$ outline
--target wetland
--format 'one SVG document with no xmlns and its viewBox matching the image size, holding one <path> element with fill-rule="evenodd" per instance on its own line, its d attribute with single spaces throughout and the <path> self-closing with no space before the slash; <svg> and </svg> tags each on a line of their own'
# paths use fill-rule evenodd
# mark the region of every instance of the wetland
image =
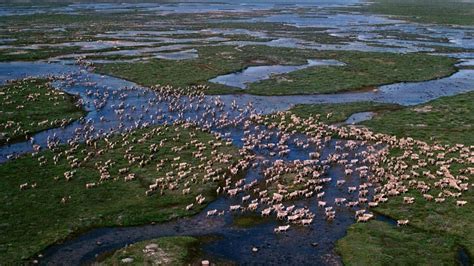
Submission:
<svg viewBox="0 0 474 266">
<path fill-rule="evenodd" d="M 0 193 L 3 203 L 0 212 L 0 263 L 56 265 L 116 264 L 215 265 L 227 264 L 292 265 L 384 265 L 388 263 L 418 265 L 471 265 L 474 252 L 473 226 L 474 130 L 474 68 L 474 5 L 471 1 L 377 0 L 369 2 L 353 0 L 281 1 L 177 1 L 153 2 L 53 3 L 0 3 Z"/>
</svg>

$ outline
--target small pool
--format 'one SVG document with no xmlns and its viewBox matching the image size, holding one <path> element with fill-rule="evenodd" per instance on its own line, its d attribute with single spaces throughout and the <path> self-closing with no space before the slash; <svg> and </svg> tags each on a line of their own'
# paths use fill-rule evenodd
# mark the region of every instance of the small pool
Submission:
<svg viewBox="0 0 474 266">
<path fill-rule="evenodd" d="M 248 67 L 241 71 L 234 73 L 219 76 L 210 80 L 210 82 L 243 89 L 246 89 L 249 83 L 257 82 L 263 80 L 269 79 L 272 75 L 276 75 L 288 73 L 299 70 L 311 67 L 320 66 L 342 66 L 345 64 L 336 60 L 314 60 L 310 59 L 307 64 L 303 65 L 278 65 L 256 66 Z"/>
</svg>

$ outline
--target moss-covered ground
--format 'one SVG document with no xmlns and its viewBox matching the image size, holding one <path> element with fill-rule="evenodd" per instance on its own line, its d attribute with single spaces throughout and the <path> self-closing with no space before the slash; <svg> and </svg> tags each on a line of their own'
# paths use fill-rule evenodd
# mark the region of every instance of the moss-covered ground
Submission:
<svg viewBox="0 0 474 266">
<path fill-rule="evenodd" d="M 101 265 L 119 265 L 123 264 L 132 265 L 185 265 L 193 260 L 193 255 L 197 252 L 199 240 L 193 237 L 183 236 L 178 237 L 165 237 L 138 242 L 118 250 L 98 264 Z"/>
<path fill-rule="evenodd" d="M 472 221 L 474 194 L 471 188 L 463 193 L 461 199 L 448 197 L 443 204 L 425 200 L 422 194 L 415 190 L 411 190 L 403 196 L 415 198 L 415 204 L 403 204 L 403 197 L 396 197 L 372 209 L 375 212 L 390 217 L 395 220 L 407 218 L 410 222 L 407 227 L 396 227 L 380 221 L 352 225 L 348 230 L 347 236 L 337 242 L 337 250 L 342 256 L 344 263 L 348 265 L 384 265 L 391 263 L 398 265 L 420 264 L 425 265 L 450 265 L 457 264 L 459 260 L 459 250 L 463 248 L 468 255 L 474 254 L 474 239 L 471 233 L 474 229 Z M 380 110 L 373 120 L 365 121 L 361 124 L 375 131 L 401 137 L 410 137 L 433 144 L 452 145 L 461 144 L 469 146 L 474 144 L 473 142 L 474 92 L 454 96 L 444 97 L 421 105 L 410 107 L 403 107 L 398 106 L 393 110 L 391 105 L 385 107 L 379 105 Z M 309 117 L 310 113 L 320 115 L 323 120 L 329 112 L 333 114 L 334 120 L 324 121 L 328 123 L 336 122 L 346 119 L 350 112 L 345 111 L 373 111 L 378 104 L 356 103 L 347 105 L 298 106 L 291 110 L 293 114 L 303 117 Z M 451 165 L 451 172 L 456 175 L 474 165 L 458 164 L 454 161 Z M 427 193 L 435 196 L 448 193 L 438 188 L 433 188 Z M 422 181 L 434 187 L 433 180 L 421 176 L 417 181 Z M 468 202 L 464 207 L 456 207 L 456 200 L 462 200 Z M 428 166 L 416 171 L 434 171 L 434 166 Z M 398 149 L 393 149 L 390 156 L 395 157 L 400 156 Z M 474 177 L 469 172 L 465 174 L 470 180 Z"/>
<path fill-rule="evenodd" d="M 229 166 L 238 159 L 237 149 L 232 146 L 211 147 L 213 142 L 218 142 L 214 136 L 189 126 L 179 125 L 148 128 L 95 141 L 85 144 L 74 144 L 70 146 L 62 146 L 53 151 L 45 151 L 33 156 L 26 156 L 0 165 L 0 196 L 3 202 L 0 208 L 0 256 L 4 263 L 22 263 L 48 246 L 91 228 L 109 226 L 127 226 L 166 221 L 178 217 L 195 214 L 204 208 L 206 204 L 214 199 L 216 195 L 215 189 L 226 173 Z M 156 191 L 149 196 L 145 193 L 152 184 L 158 184 Z M 195 199 L 200 193 L 205 199 L 202 205 L 197 204 Z M 214 169 L 212 176 L 206 175 L 206 169 Z M 184 207 L 194 202 L 194 207 L 189 211 Z M 125 177 L 134 175 L 134 179 L 126 182 Z M 202 156 L 197 158 L 198 146 L 201 150 Z M 190 188 L 189 194 L 182 193 L 185 188 Z"/>
<path fill-rule="evenodd" d="M 362 52 L 330 51 L 322 52 L 298 49 L 269 47 L 265 46 L 247 46 L 239 48 L 229 46 L 199 47 L 199 58 L 192 60 L 175 61 L 165 60 L 152 60 L 147 62 L 102 64 L 97 66 L 98 72 L 124 78 L 148 86 L 159 84 L 164 85 L 172 85 L 176 87 L 184 87 L 199 84 L 207 84 L 210 88 L 209 93 L 237 93 L 242 92 L 260 95 L 284 95 L 299 94 L 332 93 L 367 89 L 383 84 L 407 81 L 422 81 L 442 77 L 454 73 L 456 60 L 447 57 L 418 54 L 370 53 Z M 250 84 L 248 89 L 244 90 L 207 82 L 217 76 L 240 71 L 250 66 L 267 65 L 304 65 L 308 59 L 332 59 L 339 60 L 347 65 L 343 66 L 312 67 L 280 75 L 274 75 L 270 79 Z"/>
<path fill-rule="evenodd" d="M 463 25 L 474 25 L 474 4 L 472 1 L 452 0 L 376 0 L 366 7 L 362 8 L 373 13 L 390 15 L 411 21 L 426 23 Z"/>
<path fill-rule="evenodd" d="M 27 80 L 17 81 L 0 87 L 0 144 L 26 138 L 39 131 L 67 124 L 83 116 L 85 113 L 81 106 L 76 104 L 76 97 L 52 88 L 51 84 L 46 80 L 42 80 L 31 79 Z"/>
</svg>

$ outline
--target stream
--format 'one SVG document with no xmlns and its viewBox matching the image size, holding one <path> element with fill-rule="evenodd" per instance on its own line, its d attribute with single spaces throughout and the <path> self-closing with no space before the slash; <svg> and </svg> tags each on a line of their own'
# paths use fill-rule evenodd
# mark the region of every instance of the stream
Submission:
<svg viewBox="0 0 474 266">
<path fill-rule="evenodd" d="M 326 95 L 284 96 L 268 96 L 238 95 L 206 96 L 206 102 L 215 108 L 223 103 L 218 114 L 226 114 L 231 121 L 241 121 L 229 126 L 216 126 L 203 112 L 191 109 L 180 112 L 168 110 L 169 102 L 161 99 L 158 93 L 118 78 L 90 73 L 78 66 L 40 63 L 12 62 L 14 63 L 0 63 L 0 82 L 30 76 L 43 76 L 53 74 L 64 78 L 54 82 L 54 86 L 69 93 L 79 95 L 88 113 L 84 119 L 74 122 L 66 127 L 47 130 L 34 135 L 35 143 L 45 147 L 48 138 L 54 138 L 62 143 L 74 137 L 83 138 L 83 127 L 93 125 L 96 138 L 113 131 L 153 124 L 160 124 L 178 119 L 187 119 L 201 125 L 207 125 L 214 131 L 228 134 L 236 146 L 242 147 L 243 123 L 252 113 L 267 114 L 272 112 L 285 110 L 296 104 L 305 103 L 335 103 L 361 101 L 370 101 L 396 103 L 404 105 L 419 104 L 442 96 L 453 95 L 474 89 L 469 85 L 474 83 L 474 70 L 462 70 L 448 77 L 430 81 L 411 83 L 403 83 L 381 86 L 377 91 Z M 354 222 L 353 210 L 343 207 L 337 207 L 337 218 L 329 224 L 325 219 L 323 210 L 317 208 L 314 198 L 298 201 L 296 206 L 306 206 L 317 216 L 310 227 L 296 228 L 285 234 L 273 234 L 273 229 L 278 223 L 273 220 L 248 228 L 233 227 L 234 214 L 227 213 L 222 217 L 206 217 L 206 211 L 214 209 L 228 209 L 230 205 L 238 203 L 239 197 L 234 198 L 220 197 L 198 215 L 161 224 L 130 227 L 98 228 L 50 247 L 44 251 L 40 262 L 50 265 L 58 264 L 73 265 L 93 262 L 98 255 L 117 249 L 138 241 L 164 236 L 183 235 L 219 235 L 218 240 L 204 245 L 203 249 L 209 256 L 229 259 L 241 263 L 304 264 L 308 262 L 327 264 L 339 264 L 340 260 L 333 250 L 335 241 L 344 236 L 346 228 Z M 253 152 L 258 156 L 260 161 L 282 159 L 286 161 L 309 159 L 308 154 L 314 151 L 314 147 L 303 148 L 294 144 L 299 140 L 305 139 L 304 135 L 294 135 L 288 142 L 290 153 L 286 156 L 271 157 L 267 150 L 255 148 Z M 3 163 L 9 159 L 32 151 L 32 142 L 20 142 L 0 147 L 0 159 Z M 343 167 L 334 165 L 326 173 L 333 180 L 329 187 L 335 187 L 337 177 L 343 175 Z M 262 163 L 256 168 L 251 168 L 245 175 L 246 182 L 262 178 Z M 337 197 L 347 196 L 343 189 L 333 189 L 325 188 L 326 200 L 332 201 Z M 333 152 L 336 144 L 334 139 L 321 151 L 321 159 Z M 116 112 L 119 105 L 123 109 L 126 119 L 120 120 Z M 347 186 L 358 184 L 360 178 L 352 177 L 347 180 Z M 351 121 L 362 120 L 367 114 L 356 114 Z M 178 99 L 183 106 L 188 104 L 186 96 Z M 236 110 L 229 107 L 234 100 L 240 108 Z M 268 143 L 277 143 L 278 139 L 275 133 Z M 261 130 L 252 125 L 252 134 L 256 134 Z M 251 252 L 252 246 L 259 249 L 257 254 Z M 351 153 L 349 159 L 357 158 L 356 153 Z M 101 121 L 101 117 L 107 118 Z"/>
<path fill-rule="evenodd" d="M 410 106 L 425 103 L 440 97 L 455 95 L 474 90 L 474 69 L 460 69 L 450 76 L 421 82 L 403 82 L 380 86 L 374 91 L 306 95 L 262 96 L 247 94 L 205 96 L 204 104 L 229 123 L 216 123 L 209 110 L 189 108 L 193 100 L 188 97 L 165 97 L 157 92 L 122 79 L 90 72 L 86 69 L 72 63 L 75 59 L 75 54 L 48 58 L 55 63 L 37 62 L 0 62 L 0 83 L 28 77 L 56 77 L 53 86 L 59 90 L 79 96 L 87 113 L 85 117 L 62 128 L 53 128 L 33 135 L 34 141 L 23 141 L 0 146 L 0 164 L 33 151 L 33 143 L 45 148 L 51 139 L 63 144 L 72 139 L 84 140 L 89 137 L 102 137 L 108 134 L 150 125 L 159 125 L 185 120 L 227 135 L 238 148 L 244 146 L 245 124 L 253 114 L 267 114 L 287 110 L 297 104 L 343 103 L 369 101 Z M 194 216 L 176 219 L 166 223 L 124 227 L 110 227 L 93 229 L 51 246 L 41 252 L 41 258 L 35 257 L 42 265 L 77 265 L 93 263 L 97 257 L 135 242 L 165 236 L 189 235 L 194 236 L 215 235 L 218 239 L 202 246 L 205 255 L 214 258 L 224 258 L 240 264 L 341 265 L 341 260 L 334 251 L 335 242 L 346 234 L 347 227 L 354 223 L 354 210 L 336 205 L 337 217 L 329 223 L 314 197 L 294 202 L 298 207 L 306 207 L 316 215 L 311 226 L 293 226 L 288 233 L 275 234 L 273 229 L 281 223 L 272 218 L 248 228 L 236 227 L 233 220 L 243 214 L 225 212 L 224 216 L 206 217 L 207 210 L 228 210 L 230 205 L 242 203 L 240 195 L 234 198 L 220 197 L 208 205 L 205 210 Z M 332 36 L 351 37 L 351 41 L 335 44 L 318 43 L 293 37 L 271 36 L 264 31 L 206 29 L 202 32 L 221 33 L 230 35 L 247 34 L 258 40 L 230 40 L 220 37 L 177 39 L 172 34 L 192 34 L 200 32 L 174 29 L 169 31 L 147 30 L 108 32 L 96 37 L 113 38 L 121 41 L 82 42 L 38 45 L 21 49 L 56 46 L 60 47 L 79 46 L 90 55 L 143 55 L 145 58 L 132 58 L 129 62 L 151 58 L 167 60 L 191 60 L 199 57 L 196 48 L 200 45 L 260 45 L 321 50 L 347 50 L 406 53 L 411 52 L 432 52 L 432 46 L 474 49 L 473 28 L 447 27 L 410 23 L 381 16 L 370 16 L 354 12 L 336 13 L 326 7 L 358 4 L 356 0 L 320 1 L 321 6 L 314 9 L 311 16 L 304 16 L 292 11 L 252 18 L 224 20 L 213 18 L 212 22 L 283 23 L 297 27 L 319 27 Z M 287 9 L 285 1 L 277 1 L 273 4 L 258 0 L 253 3 L 218 1 L 210 5 L 200 3 L 174 4 L 75 4 L 54 8 L 55 12 L 73 14 L 91 10 L 98 12 L 123 12 L 129 10 L 143 10 L 155 12 L 157 16 L 176 13 L 239 12 L 244 14 L 250 10 L 267 11 L 276 8 Z M 336 146 L 346 141 L 330 140 L 319 150 L 314 145 L 302 146 L 297 142 L 309 143 L 307 136 L 293 133 L 286 142 L 290 151 L 287 155 L 272 155 L 268 149 L 256 147 L 251 151 L 256 155 L 255 165 L 245 173 L 245 183 L 263 179 L 262 171 L 270 163 L 280 159 L 286 162 L 309 159 L 309 153 L 317 151 L 323 160 L 336 151 Z M 245 90 L 251 83 L 267 79 L 273 75 L 292 72 L 309 67 L 340 66 L 340 62 L 332 60 L 309 60 L 306 65 L 293 66 L 283 65 L 256 66 L 213 78 L 211 82 L 237 87 Z M 347 195 L 347 186 L 358 186 L 360 179 L 357 175 L 346 177 L 344 187 L 336 187 L 336 180 L 345 174 L 341 165 L 332 165 L 324 174 L 333 180 L 324 186 L 325 200 L 332 203 L 337 196 L 352 199 L 357 195 Z M 50 12 L 45 8 L 0 6 L 0 16 L 39 14 Z M 249 134 L 256 135 L 265 130 L 270 138 L 264 143 L 277 143 L 282 140 L 277 130 L 250 123 Z M 468 52 L 445 54 L 459 59 L 458 67 L 472 67 L 474 55 Z M 372 118 L 373 113 L 364 112 L 351 115 L 344 124 L 355 124 Z M 384 36 L 386 32 L 415 34 L 431 38 L 408 40 L 395 36 Z M 459 248 L 458 259 L 462 265 L 471 265 L 471 261 L 465 249 Z M 358 159 L 365 147 L 361 145 L 357 150 L 347 151 L 349 159 Z M 294 7 L 312 9 L 313 1 L 301 0 Z M 0 49 L 13 49 L 12 40 L 4 39 L 0 41 Z M 383 215 L 376 218 L 393 225 L 397 222 Z M 124 49 L 115 51 L 99 51 L 116 45 Z M 115 60 L 102 59 L 95 63 L 109 63 Z M 154 48 L 155 44 L 170 44 Z M 257 247 L 259 252 L 252 252 L 252 247 Z M 170 109 L 172 105 L 180 108 Z"/>
</svg>

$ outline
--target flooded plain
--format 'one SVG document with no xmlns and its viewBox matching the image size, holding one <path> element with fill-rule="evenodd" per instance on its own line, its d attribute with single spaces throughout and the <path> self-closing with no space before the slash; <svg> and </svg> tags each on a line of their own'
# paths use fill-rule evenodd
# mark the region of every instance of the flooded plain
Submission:
<svg viewBox="0 0 474 266">
<path fill-rule="evenodd" d="M 146 4 L 75 4 L 56 7 L 0 7 L 0 16 L 58 13 L 63 14 L 126 12 L 132 10 L 154 15 L 198 13 L 210 24 L 200 28 L 184 23 L 171 30 L 153 29 L 156 25 L 151 24 L 94 34 L 91 41 L 29 44 L 15 44 L 15 39 L 0 39 L 0 48 L 17 51 L 64 47 L 76 47 L 78 51 L 54 56 L 37 62 L 0 62 L 0 83 L 28 77 L 55 77 L 54 88 L 80 97 L 88 115 L 62 128 L 49 129 L 33 135 L 34 143 L 44 147 L 52 138 L 63 144 L 73 138 L 85 139 L 84 128 L 94 125 L 94 137 L 101 137 L 109 133 L 151 125 L 170 123 L 181 119 L 207 126 L 213 131 L 228 135 L 236 147 L 243 147 L 242 139 L 245 133 L 244 121 L 249 120 L 251 115 L 284 111 L 298 104 L 344 103 L 368 101 L 397 104 L 407 106 L 421 104 L 445 96 L 450 96 L 474 90 L 474 70 L 465 67 L 473 66 L 474 28 L 418 24 L 385 17 L 337 10 L 336 8 L 358 5 L 358 1 L 298 1 L 289 5 L 283 1 L 254 1 L 250 3 L 243 1 L 208 1 L 204 3 Z M 280 96 L 261 96 L 244 94 L 249 84 L 267 79 L 273 76 L 313 67 L 342 67 L 344 63 L 333 60 L 316 60 L 309 58 L 306 65 L 276 65 L 254 66 L 212 78 L 211 82 L 242 89 L 244 93 L 208 96 L 204 98 L 208 105 L 217 108 L 223 106 L 218 113 L 235 122 L 232 126 L 220 127 L 202 110 L 170 110 L 168 106 L 177 102 L 184 106 L 190 102 L 188 97 L 157 101 L 160 96 L 156 91 L 126 80 L 93 72 L 90 68 L 76 64 L 77 57 L 96 56 L 90 61 L 96 63 L 137 62 L 154 59 L 167 60 L 193 60 L 199 57 L 198 47 L 215 45 L 241 46 L 252 45 L 318 50 L 351 50 L 368 52 L 411 53 L 417 52 L 436 53 L 439 47 L 464 50 L 442 53 L 459 59 L 458 70 L 452 75 L 438 79 L 418 82 L 400 82 L 380 86 L 370 91 L 324 94 Z M 217 235 L 217 240 L 204 245 L 203 249 L 208 256 L 228 259 L 239 264 L 315 264 L 338 265 L 342 262 L 334 250 L 334 243 L 345 235 L 347 227 L 354 222 L 354 210 L 336 206 L 338 214 L 334 221 L 327 222 L 314 197 L 293 203 L 299 207 L 306 207 L 317 215 L 312 225 L 276 235 L 272 229 L 280 223 L 272 218 L 248 228 L 237 227 L 233 220 L 244 214 L 227 213 L 221 217 L 207 217 L 205 213 L 213 209 L 227 209 L 241 200 L 222 196 L 211 203 L 205 210 L 196 216 L 174 220 L 164 224 L 94 229 L 51 246 L 41 253 L 40 263 L 47 265 L 76 265 L 94 262 L 99 255 L 121 248 L 130 243 L 163 236 L 188 235 Z M 264 161 L 283 160 L 287 162 L 309 159 L 309 153 L 317 151 L 313 146 L 303 148 L 295 143 L 299 141 L 308 142 L 303 135 L 294 134 L 288 142 L 290 153 L 284 156 L 271 156 L 267 149 L 254 148 L 258 167 L 252 168 L 245 174 L 246 182 L 263 179 Z M 284 30 L 280 31 L 218 28 L 220 24 L 229 22 L 255 24 L 271 22 L 303 28 L 311 27 L 320 28 L 321 33 L 341 38 L 337 43 L 323 43 L 302 39 L 294 32 Z M 0 146 L 0 162 L 3 163 L 33 151 L 33 142 L 25 141 Z M 336 177 L 343 175 L 343 166 L 333 166 L 325 174 L 334 180 L 324 188 L 328 202 L 347 194 L 336 187 Z M 364 112 L 351 115 L 345 123 L 354 124 L 373 118 L 374 113 Z M 334 139 L 320 151 L 322 161 L 335 151 L 337 145 Z M 346 186 L 359 185 L 359 179 L 355 176 L 346 179 Z M 361 150 L 350 151 L 348 159 L 357 159 Z M 274 133 L 268 143 L 280 142 L 276 129 Z M 251 134 L 259 134 L 259 126 L 252 124 Z M 121 114 L 116 113 L 117 106 L 125 106 Z M 128 56 L 128 59 L 115 59 L 110 56 Z M 259 248 L 258 254 L 250 252 L 253 247 Z M 230 108 L 235 104 L 242 109 L 238 110 Z"/>
</svg>

